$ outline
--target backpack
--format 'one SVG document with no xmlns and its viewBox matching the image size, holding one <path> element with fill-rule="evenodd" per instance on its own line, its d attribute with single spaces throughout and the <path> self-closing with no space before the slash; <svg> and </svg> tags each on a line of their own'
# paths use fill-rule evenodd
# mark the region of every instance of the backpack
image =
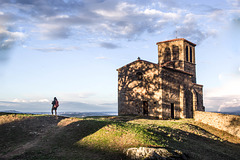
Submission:
<svg viewBox="0 0 240 160">
<path fill-rule="evenodd" d="M 59 105 L 59 103 L 57 99 L 55 102 L 55 106 L 58 107 Z"/>
</svg>

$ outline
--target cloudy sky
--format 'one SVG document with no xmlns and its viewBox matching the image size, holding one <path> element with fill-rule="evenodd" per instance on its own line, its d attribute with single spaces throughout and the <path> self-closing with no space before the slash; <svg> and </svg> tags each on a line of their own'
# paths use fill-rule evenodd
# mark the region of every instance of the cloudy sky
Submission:
<svg viewBox="0 0 240 160">
<path fill-rule="evenodd" d="M 14 109 L 20 111 L 49 111 L 52 98 L 56 96 L 60 101 L 59 111 L 117 111 L 117 73 L 116 69 L 139 58 L 157 63 L 157 49 L 156 42 L 177 38 L 184 38 L 196 43 L 197 77 L 198 83 L 204 85 L 204 104 L 207 111 L 231 111 L 240 110 L 240 0 L 204 0 L 198 1 L 184 0 L 91 0 L 0 0 L 0 110 Z"/>
</svg>

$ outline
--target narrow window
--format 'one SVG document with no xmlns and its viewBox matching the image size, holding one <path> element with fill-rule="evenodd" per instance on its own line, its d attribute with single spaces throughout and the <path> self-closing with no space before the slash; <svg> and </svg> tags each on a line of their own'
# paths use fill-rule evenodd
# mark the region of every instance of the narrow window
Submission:
<svg viewBox="0 0 240 160">
<path fill-rule="evenodd" d="M 193 58 L 192 53 L 192 47 L 190 47 L 190 62 L 192 62 L 192 56 Z"/>
<path fill-rule="evenodd" d="M 147 101 L 143 101 L 143 115 L 149 116 L 148 115 L 148 102 Z"/>
<path fill-rule="evenodd" d="M 142 72 L 138 72 L 136 73 L 137 79 L 138 80 L 142 80 L 143 79 L 143 75 Z"/>
<path fill-rule="evenodd" d="M 168 47 L 166 47 L 164 53 L 164 61 L 166 62 L 171 61 L 171 55 L 170 48 Z"/>
<path fill-rule="evenodd" d="M 172 46 L 173 56 L 173 60 L 178 60 L 179 58 L 179 47 L 174 45 Z"/>
<path fill-rule="evenodd" d="M 189 61 L 188 54 L 188 46 L 186 46 L 186 61 Z"/>
</svg>

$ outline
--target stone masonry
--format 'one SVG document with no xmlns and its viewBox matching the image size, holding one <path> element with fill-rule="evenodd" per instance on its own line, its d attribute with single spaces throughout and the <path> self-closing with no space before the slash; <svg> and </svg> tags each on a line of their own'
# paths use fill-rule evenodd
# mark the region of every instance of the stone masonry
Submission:
<svg viewBox="0 0 240 160">
<path fill-rule="evenodd" d="M 218 113 L 208 112 L 196 111 L 194 115 L 194 119 L 197 121 L 207 124 L 216 128 L 227 132 L 231 134 L 240 138 L 240 116 L 236 115 L 231 115 Z"/>
<path fill-rule="evenodd" d="M 202 85 L 196 84 L 195 44 L 182 38 L 180 38 L 156 43 L 158 46 L 158 64 L 146 61 L 139 58 L 135 61 L 128 64 L 118 69 L 118 115 L 142 115 L 156 117 L 163 119 L 174 118 L 192 118 L 194 114 L 194 111 L 204 111 L 203 100 Z"/>
</svg>

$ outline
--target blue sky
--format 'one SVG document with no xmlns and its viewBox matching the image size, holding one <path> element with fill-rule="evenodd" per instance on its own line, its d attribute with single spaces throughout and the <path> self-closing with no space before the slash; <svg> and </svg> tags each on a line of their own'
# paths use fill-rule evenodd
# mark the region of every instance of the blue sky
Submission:
<svg viewBox="0 0 240 160">
<path fill-rule="evenodd" d="M 197 83 L 204 85 L 204 104 L 207 111 L 233 111 L 240 110 L 240 45 L 239 41 L 240 35 L 240 0 L 215 0 L 209 1 L 203 0 L 199 1 L 183 0 L 179 1 L 169 0 L 144 0 L 140 1 L 134 0 L 122 1 L 114 0 L 0 0 L 0 106 L 0 110 L 7 110 L 14 109 L 20 111 L 49 111 L 51 101 L 55 95 L 60 101 L 59 111 L 117 111 L 117 73 L 116 69 L 141 57 L 142 59 L 157 63 L 157 49 L 156 42 L 177 38 L 184 38 L 197 44 L 196 49 L 197 71 Z"/>
</svg>

